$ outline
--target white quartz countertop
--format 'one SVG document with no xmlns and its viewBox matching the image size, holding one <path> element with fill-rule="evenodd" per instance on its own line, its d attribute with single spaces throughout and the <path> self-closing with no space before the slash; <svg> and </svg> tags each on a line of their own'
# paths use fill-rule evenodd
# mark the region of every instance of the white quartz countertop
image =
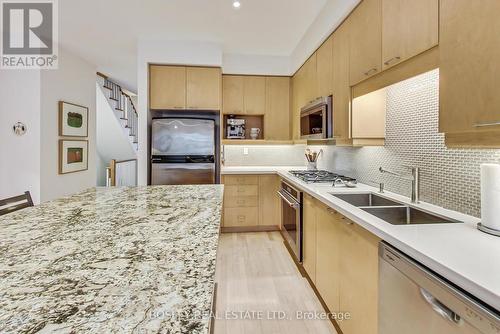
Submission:
<svg viewBox="0 0 500 334">
<path fill-rule="evenodd" d="M 304 167 L 222 167 L 222 174 L 251 174 L 268 173 L 274 168 L 274 172 L 293 185 L 329 206 L 429 268 L 489 305 L 500 311 L 500 238 L 480 232 L 476 226 L 480 219 L 425 203 L 412 206 L 463 222 L 452 224 L 401 225 L 392 225 L 346 202 L 332 196 L 332 194 L 378 192 L 376 188 L 362 184 L 355 188 L 338 187 L 334 188 L 329 184 L 308 184 L 289 174 L 287 170 L 296 169 L 304 169 Z M 409 198 L 397 194 L 386 192 L 382 196 L 410 204 Z"/>
<path fill-rule="evenodd" d="M 303 166 L 223 166 L 221 170 L 221 174 L 229 175 L 234 174 L 232 175 L 245 174 L 275 174 L 279 171 L 286 172 L 292 170 L 303 170 L 306 168 Z"/>
</svg>

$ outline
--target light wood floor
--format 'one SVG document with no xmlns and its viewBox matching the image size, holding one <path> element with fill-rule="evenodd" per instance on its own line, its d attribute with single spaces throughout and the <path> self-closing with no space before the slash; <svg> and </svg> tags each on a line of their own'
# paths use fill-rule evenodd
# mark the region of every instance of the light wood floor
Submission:
<svg viewBox="0 0 500 334">
<path fill-rule="evenodd" d="M 282 333 L 291 334 L 297 333 L 332 334 L 337 333 L 329 320 L 305 320 L 297 319 L 296 311 L 309 311 L 324 312 L 323 308 L 306 279 L 302 277 L 295 265 L 284 245 L 283 240 L 279 232 L 260 232 L 258 233 L 234 233 L 221 235 L 218 253 L 216 278 L 218 283 L 217 304 L 217 313 L 219 318 L 215 322 L 215 334 L 278 334 Z M 268 320 L 268 311 L 282 311 L 286 313 L 287 319 L 283 320 Z M 224 317 L 227 311 L 230 317 Z M 237 314 L 239 319 L 233 319 Z M 256 319 L 262 315 L 262 320 Z M 245 319 L 253 314 L 253 317 Z"/>
</svg>

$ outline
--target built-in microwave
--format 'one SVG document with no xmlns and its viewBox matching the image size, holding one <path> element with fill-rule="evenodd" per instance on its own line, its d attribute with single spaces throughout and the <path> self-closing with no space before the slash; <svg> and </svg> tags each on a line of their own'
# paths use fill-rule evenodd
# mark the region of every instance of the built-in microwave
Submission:
<svg viewBox="0 0 500 334">
<path fill-rule="evenodd" d="M 333 138 L 333 109 L 332 96 L 318 98 L 302 108 L 301 107 L 300 125 L 301 139 L 322 139 Z"/>
</svg>

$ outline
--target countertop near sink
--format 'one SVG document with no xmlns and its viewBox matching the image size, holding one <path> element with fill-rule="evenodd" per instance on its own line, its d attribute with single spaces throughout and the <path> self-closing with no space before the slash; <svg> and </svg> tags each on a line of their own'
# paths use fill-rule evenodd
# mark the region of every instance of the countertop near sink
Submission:
<svg viewBox="0 0 500 334">
<path fill-rule="evenodd" d="M 262 170 L 268 171 L 273 168 L 275 173 L 295 186 L 336 210 L 358 224 L 447 279 L 484 302 L 500 311 L 500 238 L 486 234 L 477 230 L 476 225 L 480 219 L 425 203 L 420 204 L 415 207 L 463 222 L 450 224 L 408 225 L 401 226 L 392 225 L 346 202 L 332 196 L 331 193 L 349 193 L 378 192 L 376 188 L 362 184 L 355 188 L 338 187 L 332 188 L 330 184 L 307 184 L 287 172 L 293 168 L 273 167 L 234 167 L 230 167 L 233 174 L 258 173 Z M 409 204 L 409 198 L 386 191 L 383 196 Z M 221 172 L 225 174 L 225 167 Z"/>
<path fill-rule="evenodd" d="M 128 188 L 97 188 L 0 217 L 0 332 L 6 332 L 117 333 L 208 333 L 213 290 L 223 191 L 222 185 L 200 186 L 163 186 Z"/>
</svg>

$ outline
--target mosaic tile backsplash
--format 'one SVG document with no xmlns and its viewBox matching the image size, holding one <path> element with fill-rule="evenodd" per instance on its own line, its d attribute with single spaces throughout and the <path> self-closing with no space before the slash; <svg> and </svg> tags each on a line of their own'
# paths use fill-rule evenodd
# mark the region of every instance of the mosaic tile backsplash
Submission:
<svg viewBox="0 0 500 334">
<path fill-rule="evenodd" d="M 323 146 L 324 154 L 319 164 L 320 168 L 341 172 L 357 178 L 363 183 L 384 182 L 387 190 L 408 196 L 410 195 L 410 181 L 400 179 L 387 175 L 381 175 L 378 170 L 380 166 L 396 172 L 409 173 L 402 165 L 421 167 L 421 200 L 426 202 L 474 216 L 480 217 L 480 164 L 485 163 L 500 163 L 500 150 L 454 149 L 446 149 L 444 142 L 444 135 L 438 132 L 439 71 L 435 70 L 387 87 L 387 123 L 385 147 L 343 148 Z"/>
</svg>

